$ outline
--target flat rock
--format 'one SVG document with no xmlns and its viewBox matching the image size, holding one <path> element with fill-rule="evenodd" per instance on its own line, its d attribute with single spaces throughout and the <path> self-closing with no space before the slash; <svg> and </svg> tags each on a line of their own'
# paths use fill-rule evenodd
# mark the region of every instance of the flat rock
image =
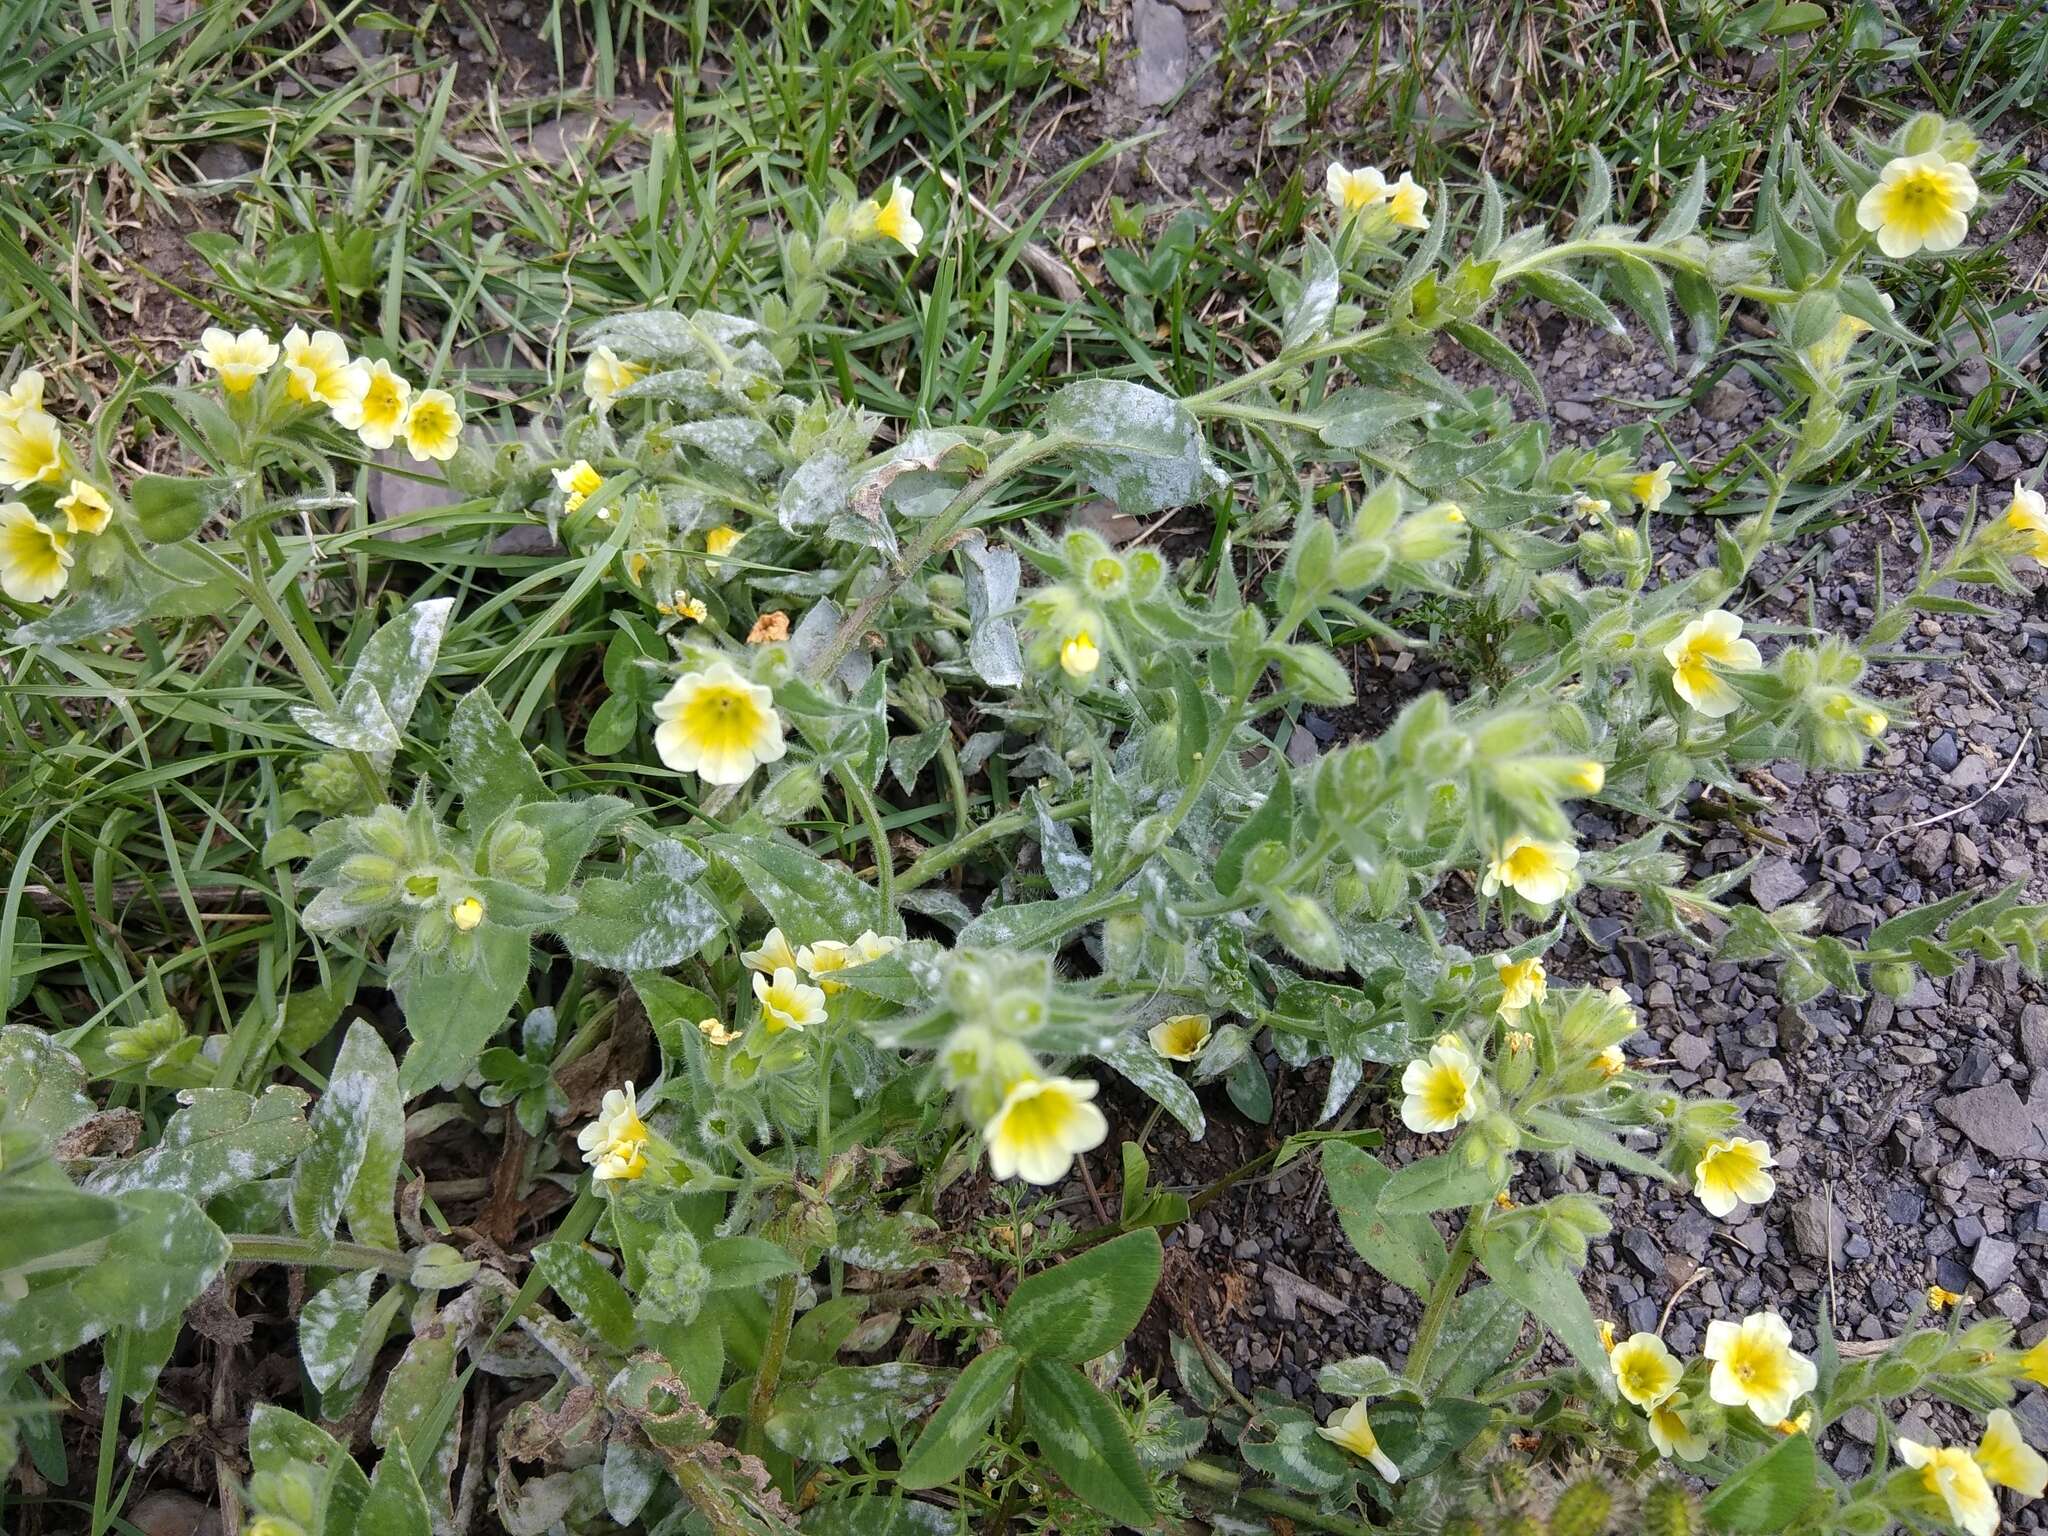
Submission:
<svg viewBox="0 0 2048 1536">
<path fill-rule="evenodd" d="M 1174 100 L 1186 83 L 1191 63 L 1186 21 L 1180 10 L 1162 0 L 1132 0 L 1132 35 L 1137 48 L 1135 91 L 1136 103 L 1142 107 L 1160 107 Z"/>
<path fill-rule="evenodd" d="M 1804 895 L 1808 881 L 1799 868 L 1784 858 L 1764 859 L 1749 876 L 1749 888 L 1756 905 L 1765 912 L 1770 912 Z"/>
<path fill-rule="evenodd" d="M 1833 1212 L 1828 1198 L 1818 1190 L 1794 1202 L 1790 1210 L 1790 1223 L 1794 1245 L 1802 1255 L 1817 1262 L 1840 1261 L 1842 1226 Z"/>
<path fill-rule="evenodd" d="M 2048 1131 L 2038 1110 L 2025 1104 L 2010 1082 L 2001 1082 L 1936 1101 L 1936 1112 L 1982 1150 L 1998 1158 L 2048 1157 Z"/>
</svg>

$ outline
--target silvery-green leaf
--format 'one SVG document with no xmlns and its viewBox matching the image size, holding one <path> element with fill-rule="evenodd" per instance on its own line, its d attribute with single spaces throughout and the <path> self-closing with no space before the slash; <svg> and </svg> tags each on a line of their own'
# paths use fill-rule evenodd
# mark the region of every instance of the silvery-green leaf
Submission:
<svg viewBox="0 0 2048 1536">
<path fill-rule="evenodd" d="M 344 1274 L 314 1293 L 306 1302 L 299 1317 L 300 1354 L 309 1380 L 323 1393 L 340 1383 L 354 1362 L 364 1340 L 371 1292 L 377 1277 L 374 1270 L 360 1270 Z"/>
<path fill-rule="evenodd" d="M 309 1141 L 311 1133 L 302 1111 L 308 1096 L 301 1090 L 280 1085 L 269 1087 L 259 1099 L 228 1088 L 189 1090 L 180 1096 L 185 1106 L 169 1119 L 157 1144 L 139 1155 L 99 1166 L 85 1181 L 85 1187 L 99 1194 L 117 1194 L 140 1189 L 173 1190 L 200 1202 L 265 1177 L 289 1163 Z"/>
<path fill-rule="evenodd" d="M 487 824 L 511 804 L 543 802 L 554 798 L 518 739 L 486 689 L 476 688 L 465 694 L 454 710 L 447 741 L 452 777 L 462 793 L 466 814 Z"/>
<path fill-rule="evenodd" d="M 1174 1116 L 1192 1140 L 1201 1140 L 1206 1130 L 1206 1118 L 1199 1101 L 1190 1087 L 1155 1050 L 1142 1032 L 1120 1034 L 1096 1055 Z"/>
<path fill-rule="evenodd" d="M 1339 274 L 1334 256 L 1327 244 L 1312 234 L 1305 239 L 1302 267 L 1302 279 L 1298 295 L 1288 307 L 1283 319 L 1282 350 L 1294 348 L 1320 338 L 1327 330 L 1339 296 Z"/>
<path fill-rule="evenodd" d="M 1113 498 L 1121 510 L 1137 517 L 1193 503 L 1227 482 L 1208 456 L 1197 421 L 1178 401 L 1153 389 L 1124 381 L 1091 378 L 1066 385 L 1054 396 L 1048 411 L 1048 428 L 1072 440 L 1070 455 L 1094 489 Z"/>
<path fill-rule="evenodd" d="M 825 859 L 796 843 L 777 838 L 735 833 L 707 838 L 706 847 L 730 865 L 794 946 L 826 938 L 846 942 L 869 928 L 884 934 L 896 931 L 893 918 L 882 911 L 876 892 L 840 863 Z"/>
<path fill-rule="evenodd" d="M 844 1460 L 901 1434 L 904 1426 L 937 1403 L 957 1373 L 903 1362 L 889 1362 L 880 1365 L 831 1369 L 810 1381 L 784 1388 L 767 1423 L 769 1437 L 779 1449 L 803 1459 L 830 1463 Z"/>
<path fill-rule="evenodd" d="M 507 1026 L 511 1010 L 530 970 L 531 944 L 526 934 L 487 927 L 479 931 L 475 963 L 467 968 L 429 968 L 419 963 L 392 967 L 392 983 L 413 1041 L 400 1066 L 401 1092 L 407 1099 L 437 1084 L 451 1087 L 473 1069 L 484 1047 Z"/>
<path fill-rule="evenodd" d="M 399 1246 L 393 1205 L 404 1136 L 404 1114 L 396 1062 L 384 1041 L 367 1021 L 359 1019 L 349 1026 L 327 1086 L 311 1117 L 311 1142 L 298 1159 L 291 1182 L 291 1207 L 294 1226 L 302 1235 L 330 1239 L 344 1210 L 356 1241 L 389 1248 Z"/>
<path fill-rule="evenodd" d="M 822 598 L 806 609 L 792 632 L 788 642 L 792 662 L 797 671 L 808 674 L 814 659 L 823 654 L 844 620 L 844 612 L 830 598 Z M 859 693 L 873 671 L 873 661 L 862 649 L 854 648 L 842 659 L 833 676 L 851 693 Z"/>
<path fill-rule="evenodd" d="M 602 1474 L 602 1488 L 608 1514 L 620 1527 L 632 1524 L 666 1480 L 664 1464 L 652 1451 L 623 1438 L 613 1438 L 606 1443 Z"/>
<path fill-rule="evenodd" d="M 640 847 L 628 873 L 622 878 L 587 878 L 577 889 L 578 911 L 554 927 L 571 954 L 588 963 L 626 972 L 658 970 L 677 965 L 701 949 L 724 925 L 722 914 L 698 887 L 705 865 L 685 844 L 670 838 L 650 838 Z"/>
<path fill-rule="evenodd" d="M 780 469 L 781 461 L 776 451 L 780 443 L 773 431 L 765 422 L 745 416 L 721 416 L 701 421 L 678 424 L 668 429 L 672 436 L 694 448 L 719 465 L 756 480 L 767 479 Z"/>
<path fill-rule="evenodd" d="M 403 732 L 431 675 L 456 604 L 453 598 L 439 598 L 413 604 L 375 631 L 359 655 L 332 713 L 309 706 L 293 706 L 294 720 L 314 738 L 336 747 L 370 754 L 386 766 L 401 744 Z"/>
<path fill-rule="evenodd" d="M 786 531 L 799 535 L 822 528 L 848 507 L 853 485 L 852 465 L 838 453 L 826 452 L 813 457 L 797 468 L 785 481 L 777 503 L 777 520 Z"/>
<path fill-rule="evenodd" d="M 93 1103 L 82 1091 L 89 1074 L 80 1059 L 39 1030 L 23 1026 L 0 1027 L 0 1122 L 53 1142 L 93 1113 Z"/>
<path fill-rule="evenodd" d="M 1092 888 L 1094 882 L 1092 857 L 1081 850 L 1071 826 L 1053 817 L 1042 799 L 1034 788 L 1026 794 L 1027 805 L 1034 813 L 1041 864 L 1048 881 L 1060 898 L 1076 899 Z"/>
<path fill-rule="evenodd" d="M 1017 687 L 1024 679 L 1023 661 L 1015 626 L 1008 616 L 1017 604 L 1022 569 L 1018 554 L 1006 546 L 990 547 L 978 533 L 965 537 L 957 547 L 964 580 L 970 626 L 967 659 L 985 683 L 998 688 Z"/>
</svg>

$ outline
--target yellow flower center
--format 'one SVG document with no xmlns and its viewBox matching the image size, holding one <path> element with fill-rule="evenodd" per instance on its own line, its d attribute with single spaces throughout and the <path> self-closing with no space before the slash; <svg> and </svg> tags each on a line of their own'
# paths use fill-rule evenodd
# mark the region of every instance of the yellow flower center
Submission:
<svg viewBox="0 0 2048 1536">
<path fill-rule="evenodd" d="M 761 726 L 761 712 L 747 692 L 735 687 L 713 684 L 699 689 L 683 713 L 682 721 L 690 736 L 702 746 L 723 751 L 743 750 L 752 743 Z"/>
<path fill-rule="evenodd" d="M 1462 1074 L 1450 1065 L 1440 1065 L 1432 1070 L 1420 1096 L 1431 1116 L 1440 1119 L 1451 1119 L 1464 1115 L 1470 1100 L 1469 1089 Z"/>
</svg>

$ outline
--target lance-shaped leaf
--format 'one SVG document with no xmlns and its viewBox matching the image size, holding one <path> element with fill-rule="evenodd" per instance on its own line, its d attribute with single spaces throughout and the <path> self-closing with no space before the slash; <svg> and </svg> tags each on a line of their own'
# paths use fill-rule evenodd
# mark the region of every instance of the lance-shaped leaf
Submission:
<svg viewBox="0 0 2048 1536">
<path fill-rule="evenodd" d="M 473 822 L 489 822 L 512 804 L 542 802 L 552 798 L 534 764 L 487 691 L 479 687 L 464 695 L 452 715 L 447 742 L 452 776 L 463 797 L 465 810 Z"/>
<path fill-rule="evenodd" d="M 725 834 L 707 839 L 707 847 L 731 866 L 793 946 L 831 938 L 844 943 L 868 928 L 887 934 L 897 931 L 875 892 L 842 864 L 822 858 L 790 840 L 764 836 Z"/>
<path fill-rule="evenodd" d="M 166 1124 L 158 1144 L 142 1154 L 99 1167 L 85 1180 L 85 1187 L 99 1194 L 118 1194 L 141 1189 L 173 1190 L 201 1202 L 261 1179 L 289 1163 L 308 1143 L 311 1133 L 302 1111 L 308 1096 L 296 1088 L 272 1086 L 259 1098 L 229 1089 L 193 1089 L 182 1096 L 187 1103 Z"/>
<path fill-rule="evenodd" d="M 767 1434 L 777 1447 L 792 1455 L 819 1462 L 837 1462 L 873 1448 L 937 1402 L 957 1373 L 893 1360 L 876 1366 L 832 1368 L 810 1381 L 784 1388 L 767 1423 Z"/>
<path fill-rule="evenodd" d="M 0 1122 L 51 1143 L 92 1114 L 94 1106 L 82 1091 L 89 1075 L 80 1059 L 39 1030 L 21 1026 L 0 1027 Z"/>
<path fill-rule="evenodd" d="M 1048 413 L 1048 428 L 1072 442 L 1068 455 L 1094 489 L 1113 498 L 1122 511 L 1138 517 L 1193 503 L 1227 482 L 1207 454 L 1198 423 L 1181 403 L 1155 390 L 1125 381 L 1092 378 L 1065 385 L 1053 398 Z"/>
<path fill-rule="evenodd" d="M 1100 1390 L 1073 1366 L 1035 1359 L 1026 1365 L 1020 1383 L 1032 1438 L 1076 1496 L 1123 1525 L 1140 1528 L 1150 1525 L 1154 1512 L 1148 1478 L 1139 1463 L 1123 1418 Z"/>
<path fill-rule="evenodd" d="M 401 1092 L 407 1099 L 437 1084 L 451 1087 L 475 1066 L 482 1049 L 504 1028 L 528 973 L 532 948 L 526 934 L 485 927 L 472 966 L 459 969 L 427 969 L 417 965 L 394 973 L 393 982 L 413 1043 L 401 1064 Z"/>
<path fill-rule="evenodd" d="M 960 1477 L 1024 1363 L 1024 1356 L 1014 1347 L 1004 1345 L 980 1355 L 963 1371 L 905 1459 L 896 1481 L 912 1490 L 934 1487 Z"/>
<path fill-rule="evenodd" d="M 302 705 L 291 709 L 294 720 L 316 739 L 338 748 L 363 752 L 387 767 L 401 745 L 403 732 L 433 670 L 456 601 L 451 597 L 412 604 L 373 634 L 358 657 L 333 712 Z"/>
<path fill-rule="evenodd" d="M 1022 564 L 1015 550 L 1005 547 L 992 547 L 977 533 L 964 538 L 958 546 L 970 621 L 968 660 L 983 681 L 993 687 L 1016 687 L 1024 680 L 1023 662 L 1015 625 L 1007 615 L 1017 606 Z"/>
<path fill-rule="evenodd" d="M 293 1224 L 302 1235 L 330 1239 L 344 1210 L 357 1241 L 390 1248 L 399 1246 L 392 1206 L 404 1136 L 404 1113 L 396 1062 L 382 1038 L 368 1022 L 359 1019 L 349 1027 L 325 1091 L 311 1116 L 311 1141 L 294 1168 L 290 1198 Z"/>
<path fill-rule="evenodd" d="M 1050 1269 L 1029 1276 L 1016 1287 L 1000 1321 L 1005 1341 L 1035 1358 L 1075 1363 L 1094 1359 L 1120 1344 L 1135 1328 L 1150 1303 L 1163 1266 L 1163 1248 L 1156 1233 L 1148 1229 L 1117 1237 Z"/>
</svg>

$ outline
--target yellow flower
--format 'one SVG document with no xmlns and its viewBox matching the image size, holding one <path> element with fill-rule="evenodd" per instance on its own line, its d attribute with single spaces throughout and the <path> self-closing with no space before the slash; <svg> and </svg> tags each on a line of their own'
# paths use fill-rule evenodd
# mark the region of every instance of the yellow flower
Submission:
<svg viewBox="0 0 2048 1536">
<path fill-rule="evenodd" d="M 1157 1054 L 1166 1059 L 1184 1063 L 1194 1061 L 1201 1053 L 1211 1037 L 1211 1021 L 1206 1014 L 1183 1014 L 1162 1019 L 1148 1030 L 1148 1040 Z"/>
<path fill-rule="evenodd" d="M 1969 168 L 1935 151 L 1893 159 L 1884 166 L 1877 181 L 1857 202 L 1857 224 L 1876 235 L 1882 253 L 1894 259 L 1908 257 L 1923 249 L 1938 253 L 1956 248 L 1968 233 L 1968 215 L 1978 201 L 1978 189 Z"/>
<path fill-rule="evenodd" d="M 608 1090 L 602 1100 L 598 1117 L 578 1134 L 578 1144 L 598 1181 L 639 1179 L 648 1169 L 644 1150 L 652 1134 L 638 1115 L 633 1085 L 629 1080 L 622 1089 Z"/>
<path fill-rule="evenodd" d="M 706 623 L 710 615 L 708 607 L 701 599 L 695 598 L 685 590 L 677 589 L 670 603 L 656 606 L 662 611 L 698 624 Z"/>
<path fill-rule="evenodd" d="M 1925 1295 L 1930 1310 L 1937 1312 L 1953 1307 L 1963 1300 L 1962 1294 L 1945 1288 L 1937 1284 L 1932 1284 L 1927 1287 Z"/>
<path fill-rule="evenodd" d="M 1482 881 L 1482 891 L 1491 897 L 1505 886 L 1537 906 L 1549 906 L 1562 898 L 1570 887 L 1571 875 L 1580 860 L 1578 850 L 1570 844 L 1538 841 L 1520 833 L 1508 839 L 1491 861 Z"/>
<path fill-rule="evenodd" d="M 1516 1030 L 1511 1030 L 1506 1034 L 1504 1043 L 1510 1055 L 1518 1055 L 1532 1048 L 1534 1044 L 1534 1035 L 1528 1032 Z"/>
<path fill-rule="evenodd" d="M 470 933 L 482 924 L 485 914 L 485 909 L 481 901 L 474 897 L 466 897 L 452 905 L 449 911 L 449 920 L 456 930 L 463 933 Z"/>
<path fill-rule="evenodd" d="M 705 545 L 709 562 L 714 569 L 742 539 L 742 532 L 729 526 L 720 526 L 712 529 L 706 534 Z"/>
<path fill-rule="evenodd" d="M 763 1026 L 771 1035 L 792 1029 L 801 1031 L 812 1025 L 824 1022 L 826 1016 L 825 993 L 820 988 L 799 982 L 796 970 L 779 966 L 772 977 L 756 972 L 751 986 L 761 1009 Z"/>
<path fill-rule="evenodd" d="M 67 538 L 39 520 L 23 502 L 0 503 L 0 591 L 14 601 L 36 603 L 52 601 L 64 590 L 73 559 Z"/>
<path fill-rule="evenodd" d="M 1986 1429 L 1974 1454 L 1975 1461 L 1990 1482 L 2019 1492 L 2029 1498 L 2039 1498 L 2048 1487 L 2048 1461 L 2025 1443 L 2014 1416 L 2007 1410 L 1998 1408 L 1987 1416 Z"/>
<path fill-rule="evenodd" d="M 1774 1197 L 1776 1182 L 1768 1170 L 1776 1166 L 1768 1145 L 1760 1139 L 1735 1136 L 1709 1141 L 1694 1168 L 1695 1192 L 1704 1207 L 1717 1218 L 1727 1219 L 1739 1203 L 1760 1204 Z"/>
<path fill-rule="evenodd" d="M 58 484 L 63 475 L 65 453 L 59 428 L 55 418 L 40 410 L 27 410 L 11 421 L 0 418 L 0 479 L 16 489 L 23 489 L 39 483 Z"/>
<path fill-rule="evenodd" d="M 909 254 L 915 255 L 925 234 L 924 228 L 914 215 L 912 192 L 900 182 L 894 186 L 888 201 L 876 204 L 873 227 L 878 236 L 896 241 Z"/>
<path fill-rule="evenodd" d="M 779 969 L 796 969 L 800 966 L 797 956 L 779 926 L 774 926 L 765 935 L 759 948 L 741 953 L 741 961 L 747 968 L 771 975 Z"/>
<path fill-rule="evenodd" d="M 1066 1176 L 1074 1157 L 1100 1145 L 1107 1137 L 1107 1120 L 1093 1102 L 1098 1085 L 1088 1080 L 1028 1076 L 1010 1085 L 999 1108 L 983 1129 L 991 1174 L 998 1179 L 1018 1177 L 1036 1185 L 1052 1185 Z"/>
<path fill-rule="evenodd" d="M 785 752 L 783 729 L 770 689 L 745 679 L 723 658 L 702 671 L 683 675 L 653 708 L 659 722 L 654 741 L 661 760 L 673 770 L 698 773 L 707 784 L 734 786 L 745 782 L 759 766 L 781 759 Z"/>
<path fill-rule="evenodd" d="M 1326 170 L 1326 194 L 1340 215 L 1347 218 L 1387 200 L 1392 190 L 1381 170 L 1368 166 L 1349 170 L 1339 163 L 1333 161 Z"/>
<path fill-rule="evenodd" d="M 1419 231 L 1428 229 L 1429 221 L 1424 210 L 1428 195 L 1427 189 L 1414 181 L 1410 173 L 1403 172 L 1388 194 L 1387 210 L 1392 222 L 1399 227 Z"/>
<path fill-rule="evenodd" d="M 1664 658 L 1673 669 L 1673 686 L 1682 699 L 1698 712 L 1714 719 L 1733 713 L 1741 704 L 1741 695 L 1720 677 L 1722 671 L 1749 671 L 1761 667 L 1761 656 L 1754 643 L 1741 638 L 1742 621 L 1736 614 L 1717 608 L 1690 622 L 1664 649 Z"/>
<path fill-rule="evenodd" d="M 445 390 L 428 388 L 414 397 L 404 419 L 402 430 L 409 455 L 417 462 L 431 460 L 445 462 L 453 458 L 459 449 L 462 427 L 461 417 L 454 396 Z"/>
<path fill-rule="evenodd" d="M 1797 1416 L 1783 1419 L 1775 1426 L 1780 1433 L 1788 1436 L 1809 1431 L 1813 1420 L 1813 1410 L 1809 1408 Z"/>
<path fill-rule="evenodd" d="M 2040 491 L 2015 481 L 2012 498 L 2004 515 L 2003 523 L 2023 552 L 2038 562 L 2048 563 L 2048 500 Z"/>
<path fill-rule="evenodd" d="M 1479 1099 L 1475 1091 L 1481 1071 L 1462 1043 L 1455 1036 L 1445 1035 L 1431 1048 L 1428 1057 L 1409 1062 L 1403 1073 L 1401 1119 L 1408 1129 L 1421 1134 L 1450 1131 L 1478 1113 Z"/>
<path fill-rule="evenodd" d="M 198 362 L 217 373 L 224 388 L 230 394 L 246 393 L 259 378 L 276 364 L 280 355 L 279 347 L 260 328 L 251 327 L 237 334 L 215 326 L 202 331 L 199 348 L 195 355 Z"/>
<path fill-rule="evenodd" d="M 376 450 L 389 449 L 405 422 L 412 392 L 410 383 L 397 374 L 382 358 L 373 362 L 359 359 L 346 369 L 341 401 L 332 408 L 335 421 L 345 429 L 355 432 L 366 447 Z"/>
<path fill-rule="evenodd" d="M 1598 1332 L 1603 1351 L 1611 1356 L 1617 1345 L 1616 1326 L 1610 1319 L 1598 1319 Z"/>
<path fill-rule="evenodd" d="M 1671 480 L 1677 466 L 1674 461 L 1664 461 L 1653 470 L 1635 475 L 1630 482 L 1631 494 L 1650 511 L 1657 511 L 1668 498 L 1672 490 Z"/>
<path fill-rule="evenodd" d="M 700 1033 L 709 1044 L 715 1047 L 722 1047 L 730 1044 L 740 1037 L 740 1032 L 727 1028 L 718 1018 L 708 1017 L 699 1021 L 698 1026 Z"/>
<path fill-rule="evenodd" d="M 1790 1329 L 1776 1312 L 1751 1314 L 1739 1324 L 1718 1320 L 1710 1323 L 1703 1353 L 1714 1364 L 1708 1388 L 1714 1401 L 1728 1407 L 1748 1406 L 1760 1421 L 1771 1425 L 1788 1416 L 1793 1401 L 1815 1389 L 1818 1371 L 1810 1360 L 1790 1349 Z"/>
<path fill-rule="evenodd" d="M 44 377 L 37 369 L 27 369 L 18 374 L 12 385 L 0 396 L 0 423 L 14 421 L 27 412 L 41 410 L 44 396 Z"/>
<path fill-rule="evenodd" d="M 1920 1469 L 1925 1490 L 1943 1502 L 1953 1523 L 1972 1536 L 1993 1536 L 1999 1524 L 1999 1506 L 1984 1471 L 1969 1451 L 1960 1447 L 1933 1447 L 1902 1437 L 1897 1442 L 1899 1458 L 1907 1467 Z"/>
<path fill-rule="evenodd" d="M 564 511 L 572 514 L 581 507 L 590 495 L 594 494 L 604 485 L 604 479 L 587 460 L 580 458 L 565 468 L 557 468 L 552 471 L 554 481 L 565 496 Z"/>
<path fill-rule="evenodd" d="M 859 963 L 865 963 L 885 957 L 901 947 L 903 940 L 897 937 L 881 935 L 870 929 L 866 929 L 854 940 L 854 947 L 859 955 Z"/>
<path fill-rule="evenodd" d="M 1100 662 L 1100 652 L 1088 630 L 1082 628 L 1068 638 L 1061 647 L 1059 659 L 1062 668 L 1071 678 L 1084 679 L 1096 671 Z"/>
<path fill-rule="evenodd" d="M 1611 503 L 1606 499 L 1593 497 L 1580 493 L 1575 497 L 1574 510 L 1589 521 L 1597 522 L 1611 510 Z"/>
<path fill-rule="evenodd" d="M 600 411 L 608 409 L 617 395 L 646 375 L 644 366 L 622 360 L 607 346 L 598 346 L 587 359 L 583 379 L 583 390 Z"/>
<path fill-rule="evenodd" d="M 818 940 L 797 950 L 798 964 L 822 989 L 828 997 L 844 991 L 845 983 L 826 979 L 831 973 L 859 964 L 858 952 L 849 944 L 833 940 Z"/>
<path fill-rule="evenodd" d="M 294 326 L 285 335 L 282 345 L 282 359 L 286 374 L 286 392 L 289 399 L 304 403 L 316 403 L 335 408 L 350 398 L 352 380 L 348 376 L 350 361 L 344 341 L 337 333 L 323 330 L 309 335 L 302 327 Z"/>
<path fill-rule="evenodd" d="M 1888 718 L 1882 710 L 1870 709 L 1863 712 L 1858 718 L 1858 724 L 1865 734 L 1873 739 L 1882 735 L 1888 726 Z"/>
<path fill-rule="evenodd" d="M 1610 1077 L 1617 1076 L 1627 1070 L 1627 1063 L 1625 1054 L 1620 1044 L 1610 1044 L 1593 1058 L 1592 1065 L 1604 1076 Z"/>
<path fill-rule="evenodd" d="M 1572 770 L 1567 779 L 1570 786 L 1587 794 L 1598 794 L 1604 787 L 1607 766 L 1596 760 L 1587 759 L 1583 761 Z"/>
<path fill-rule="evenodd" d="M 96 535 L 103 532 L 111 518 L 113 509 L 108 497 L 95 486 L 75 478 L 70 481 L 69 492 L 57 500 L 56 509 L 66 515 L 68 533 Z"/>
<path fill-rule="evenodd" d="M 1510 1211 L 1516 1209 L 1516 1203 L 1505 1189 L 1496 1192 L 1495 1201 L 1496 1207 L 1503 1211 Z"/>
<path fill-rule="evenodd" d="M 2020 1356 L 2019 1361 L 2020 1372 L 2026 1378 L 2044 1387 L 2048 1387 L 2048 1338 L 2043 1338 Z"/>
<path fill-rule="evenodd" d="M 1661 1456 L 1686 1460 L 1701 1460 L 1709 1450 L 1708 1438 L 1691 1426 L 1683 1414 L 1683 1400 L 1674 1396 L 1666 1399 L 1649 1411 L 1648 1424 L 1650 1436 Z"/>
<path fill-rule="evenodd" d="M 1366 1461 L 1390 1484 L 1399 1480 L 1399 1467 L 1381 1449 L 1368 1421 L 1367 1403 L 1358 1400 L 1328 1423 L 1317 1428 L 1319 1435 Z"/>
<path fill-rule="evenodd" d="M 1632 1404 L 1645 1409 L 1652 1409 L 1672 1395 L 1683 1376 L 1683 1366 L 1656 1334 L 1639 1332 L 1610 1350 L 1609 1361 L 1621 1395 Z"/>
<path fill-rule="evenodd" d="M 1539 956 L 1515 963 L 1503 956 L 1496 963 L 1496 973 L 1504 994 L 1497 1010 L 1504 1015 L 1518 1014 L 1521 1009 L 1543 1000 L 1547 993 L 1547 972 Z"/>
</svg>

